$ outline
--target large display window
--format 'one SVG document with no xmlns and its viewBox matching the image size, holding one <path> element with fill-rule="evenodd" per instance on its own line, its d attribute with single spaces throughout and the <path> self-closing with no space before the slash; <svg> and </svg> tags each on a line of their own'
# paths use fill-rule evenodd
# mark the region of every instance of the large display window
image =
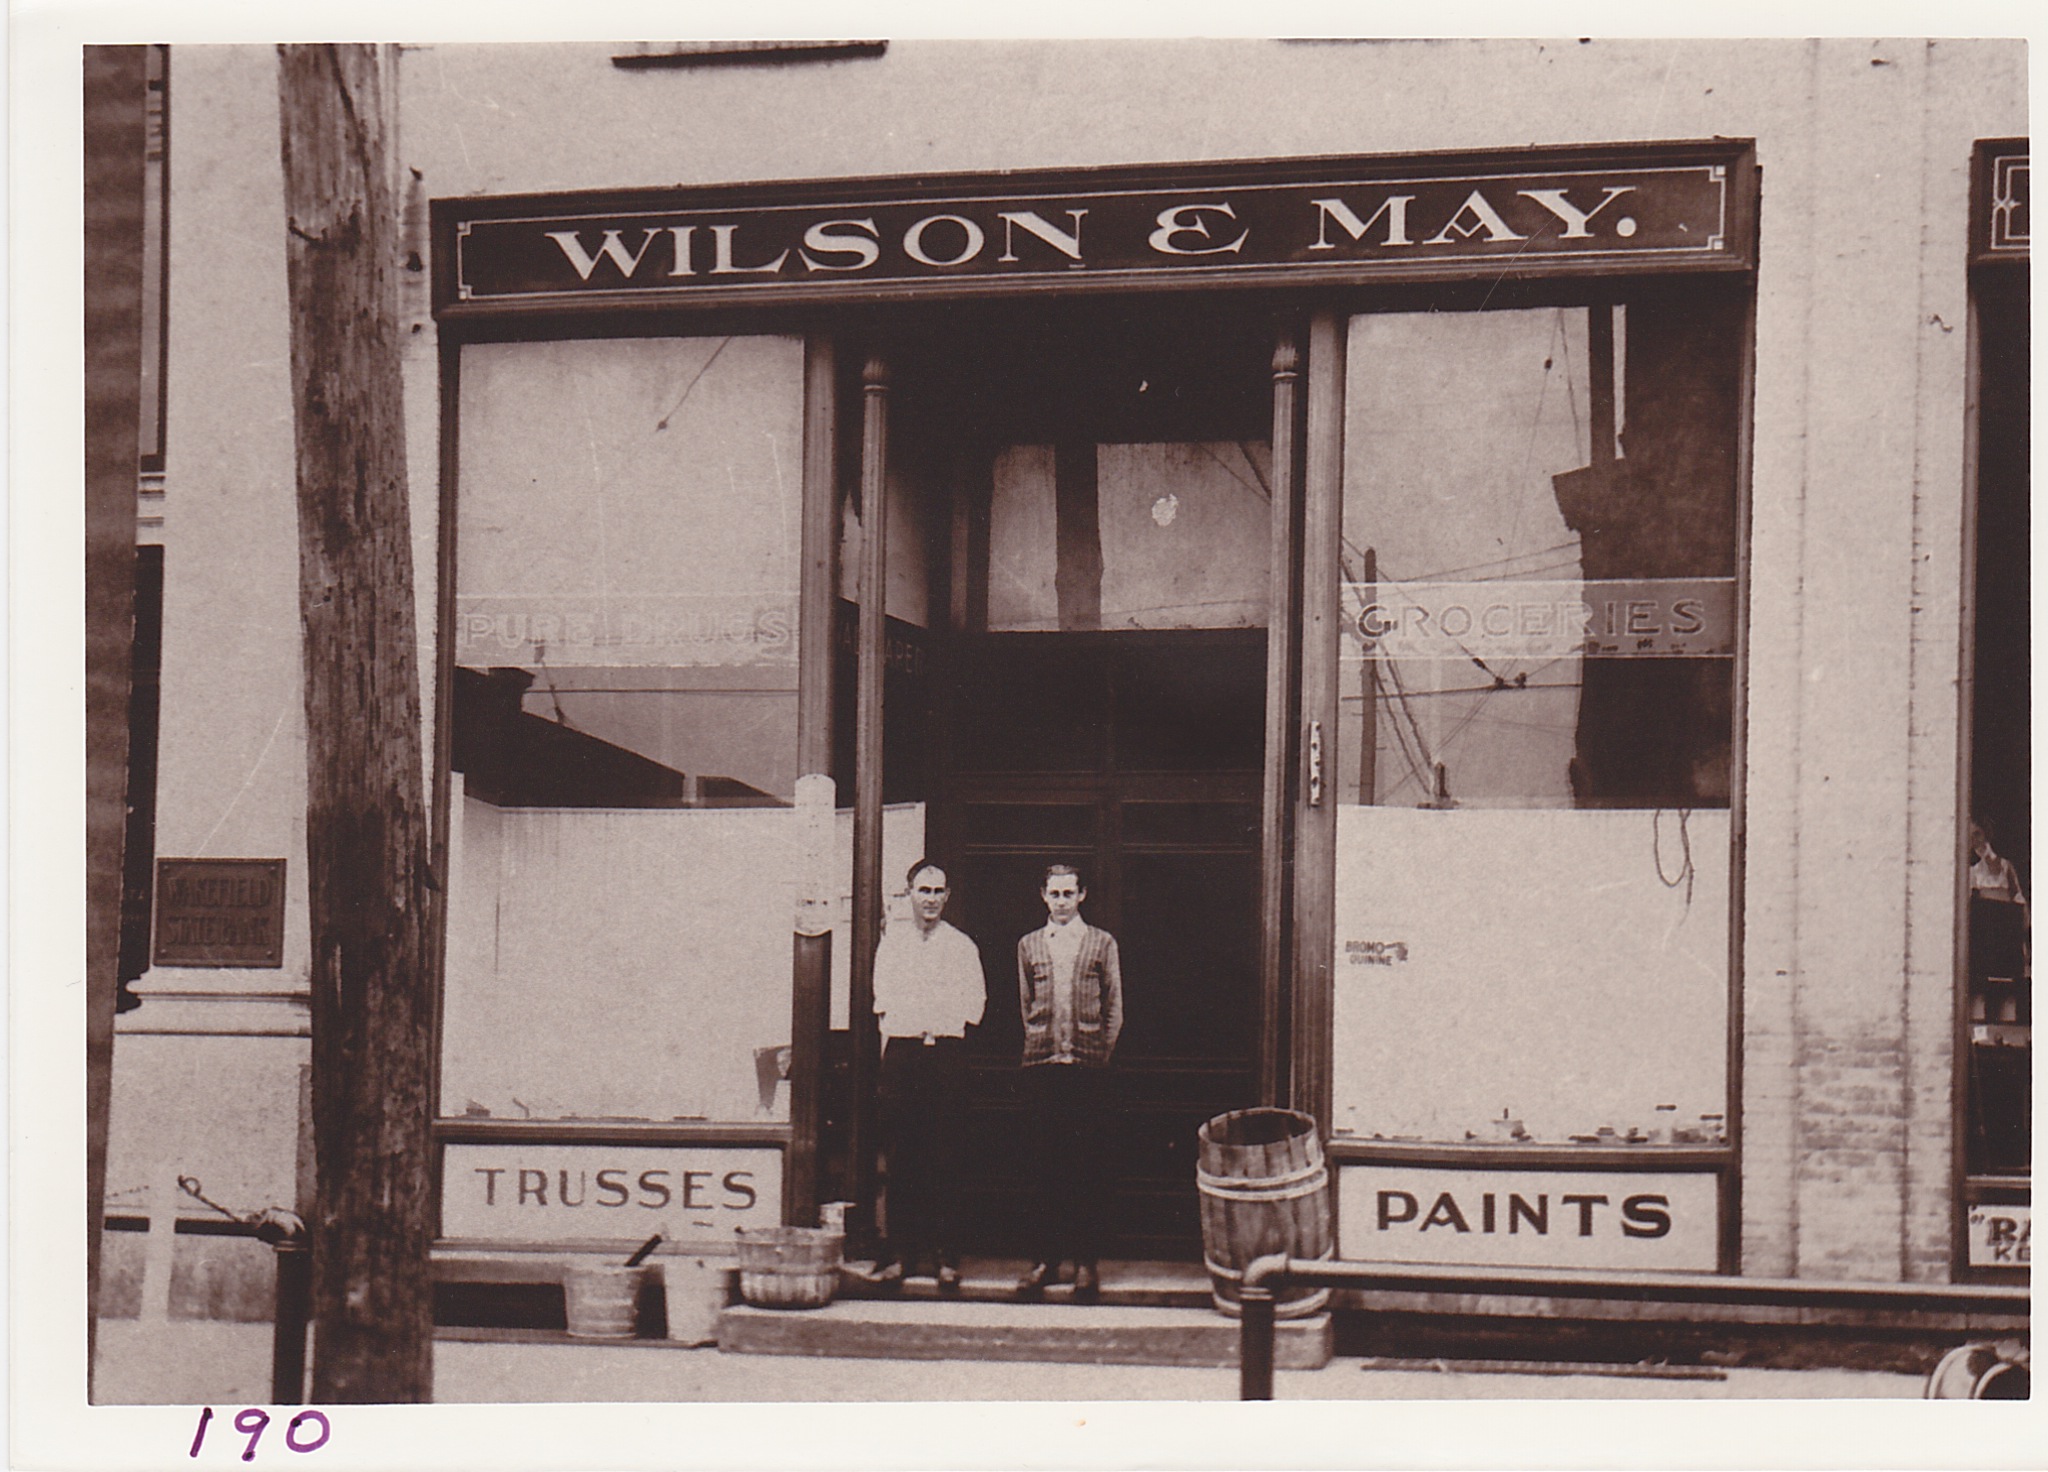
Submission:
<svg viewBox="0 0 2048 1472">
<path fill-rule="evenodd" d="M 768 1062 L 789 1038 L 789 936 L 801 847 L 794 818 L 804 345 L 783 336 L 484 342 L 461 349 L 449 952 L 443 1023 L 442 1114 L 461 1118 L 646 1121 L 765 1121 L 787 1113 Z"/>
<path fill-rule="evenodd" d="M 1730 941 L 1730 821 L 1736 628 L 1737 452 L 1743 303 L 1739 292 L 1698 290 L 1582 305 L 1352 317 L 1346 345 L 1338 730 L 1323 759 L 1336 810 L 1333 1131 L 1340 1138 L 1426 1144 L 1720 1146 L 1727 1144 Z"/>
</svg>

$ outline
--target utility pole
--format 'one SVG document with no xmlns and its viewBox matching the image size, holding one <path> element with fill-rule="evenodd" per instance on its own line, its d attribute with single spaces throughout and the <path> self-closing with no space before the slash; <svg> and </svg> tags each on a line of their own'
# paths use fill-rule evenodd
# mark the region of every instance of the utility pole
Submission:
<svg viewBox="0 0 2048 1472">
<path fill-rule="evenodd" d="M 399 216 L 387 156 L 385 87 L 377 48 L 366 45 L 279 46 L 280 116 L 287 235 L 307 750 L 307 837 L 311 943 L 312 1083 L 317 1189 L 313 1223 L 314 1402 L 419 1402 L 431 1398 L 430 1152 L 432 997 L 428 852 L 398 325 Z"/>
</svg>

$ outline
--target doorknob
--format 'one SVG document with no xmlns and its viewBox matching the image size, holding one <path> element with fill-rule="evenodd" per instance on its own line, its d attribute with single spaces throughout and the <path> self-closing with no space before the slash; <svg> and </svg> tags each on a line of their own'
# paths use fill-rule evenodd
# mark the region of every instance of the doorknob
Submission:
<svg viewBox="0 0 2048 1472">
<path fill-rule="evenodd" d="M 1308 772 L 1307 777 L 1307 804 L 1312 807 L 1321 806 L 1323 775 L 1323 746 L 1322 723 L 1318 720 L 1310 720 L 1309 725 L 1307 748 Z"/>
</svg>

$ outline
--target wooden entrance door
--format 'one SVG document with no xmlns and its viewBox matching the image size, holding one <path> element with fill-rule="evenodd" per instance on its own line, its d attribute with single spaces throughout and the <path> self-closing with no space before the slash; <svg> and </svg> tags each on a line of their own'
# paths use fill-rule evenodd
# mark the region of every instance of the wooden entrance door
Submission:
<svg viewBox="0 0 2048 1472">
<path fill-rule="evenodd" d="M 1117 934 L 1123 961 L 1126 1021 L 1116 1060 L 1121 1112 L 1106 1124 L 1117 1164 L 1112 1253 L 1190 1259 L 1200 1251 L 1194 1172 L 1196 1127 L 1212 1114 L 1256 1103 L 1259 1030 L 1259 838 L 1265 690 L 1263 630 L 1155 633 L 985 635 L 959 642 L 945 676 L 945 760 L 932 817 L 933 848 L 951 867 L 956 895 L 952 916 L 982 947 L 989 1001 L 977 1044 L 970 1105 L 971 1167 L 963 1186 L 970 1251 L 1025 1251 L 1017 1077 L 1021 1038 L 1014 960 L 1017 937 L 1046 920 L 1036 891 L 1047 863 L 1076 863 L 1088 885 L 1084 918 Z"/>
</svg>

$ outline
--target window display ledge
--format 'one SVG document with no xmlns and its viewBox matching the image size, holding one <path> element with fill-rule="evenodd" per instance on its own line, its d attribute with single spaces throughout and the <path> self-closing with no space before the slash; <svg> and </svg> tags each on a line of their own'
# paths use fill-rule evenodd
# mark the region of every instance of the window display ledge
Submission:
<svg viewBox="0 0 2048 1472">
<path fill-rule="evenodd" d="M 1964 1199 L 1969 1202 L 2024 1203 L 2031 1199 L 2031 1176 L 2024 1172 L 2012 1173 L 1972 1173 L 1964 1178 Z"/>
<path fill-rule="evenodd" d="M 440 1143 L 591 1143 L 628 1142 L 641 1145 L 696 1144 L 787 1146 L 791 1130 L 787 1122 L 649 1121 L 615 1120 L 523 1120 L 446 1117 L 435 1120 L 434 1137 Z"/>
<path fill-rule="evenodd" d="M 1327 1140 L 1327 1155 L 1335 1162 L 1429 1163 L 1489 1167 L 1523 1167 L 1535 1169 L 1582 1168 L 1609 1169 L 1615 1168 L 1672 1169 L 1708 1171 L 1733 1167 L 1736 1152 L 1729 1146 L 1653 1145 L 1607 1146 L 1471 1143 L 1372 1140 L 1338 1135 Z"/>
</svg>

